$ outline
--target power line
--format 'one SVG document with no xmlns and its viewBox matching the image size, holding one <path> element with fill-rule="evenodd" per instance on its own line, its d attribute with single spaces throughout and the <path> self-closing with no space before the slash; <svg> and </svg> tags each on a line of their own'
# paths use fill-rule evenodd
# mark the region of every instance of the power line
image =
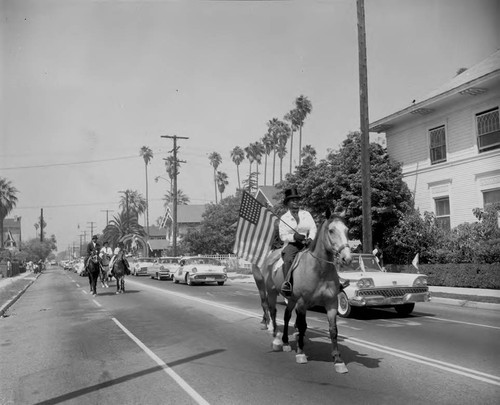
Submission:
<svg viewBox="0 0 500 405">
<path fill-rule="evenodd" d="M 50 167 L 63 166 L 67 166 L 83 164 L 88 164 L 95 163 L 112 161 L 136 158 L 138 157 L 135 155 L 133 156 L 127 156 L 112 158 L 84 161 L 75 162 L 59 163 L 46 164 L 29 166 L 8 167 L 4 168 L 0 168 L 0 170 L 11 170 L 24 169 L 41 168 Z"/>
</svg>

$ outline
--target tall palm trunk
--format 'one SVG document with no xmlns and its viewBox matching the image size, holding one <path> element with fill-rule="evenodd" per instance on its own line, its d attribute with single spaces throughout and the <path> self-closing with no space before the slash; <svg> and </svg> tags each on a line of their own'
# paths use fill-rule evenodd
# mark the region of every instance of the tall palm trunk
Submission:
<svg viewBox="0 0 500 405">
<path fill-rule="evenodd" d="M 217 186 L 216 175 L 215 166 L 214 168 L 214 182 L 215 198 L 215 203 L 217 204 L 218 201 L 217 196 Z"/>
<path fill-rule="evenodd" d="M 251 193 L 251 172 L 252 174 L 251 170 L 252 164 L 250 161 L 249 168 L 249 177 L 248 192 Z"/>
<path fill-rule="evenodd" d="M 147 164 L 145 164 L 146 185 L 146 226 L 148 238 L 149 238 L 149 206 L 148 187 L 148 175 Z"/>
<path fill-rule="evenodd" d="M 290 143 L 290 167 L 289 172 L 291 175 L 292 171 L 292 167 L 293 149 L 293 136 L 294 132 L 292 128 L 291 132 Z M 293 129 L 293 126 L 292 127 Z"/>
<path fill-rule="evenodd" d="M 238 189 L 241 189 L 240 179 L 239 166 L 240 165 L 237 165 L 237 169 L 238 185 Z"/>
<path fill-rule="evenodd" d="M 267 152 L 265 155 L 265 161 L 264 178 L 264 186 L 268 185 L 267 184 Z"/>
<path fill-rule="evenodd" d="M 273 173 L 272 180 L 273 178 L 272 186 L 276 185 L 275 184 L 275 166 L 276 150 L 274 150 L 273 153 Z"/>
<path fill-rule="evenodd" d="M 302 123 L 300 126 L 299 132 L 300 130 L 299 141 L 299 166 L 301 165 L 301 161 L 302 143 Z"/>
</svg>

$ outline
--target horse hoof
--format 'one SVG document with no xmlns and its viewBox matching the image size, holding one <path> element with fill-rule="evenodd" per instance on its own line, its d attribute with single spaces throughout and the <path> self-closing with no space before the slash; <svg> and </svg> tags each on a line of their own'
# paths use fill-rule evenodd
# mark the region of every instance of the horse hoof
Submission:
<svg viewBox="0 0 500 405">
<path fill-rule="evenodd" d="M 346 363 L 336 363 L 334 366 L 336 372 L 341 374 L 348 373 L 348 370 L 345 364 Z"/>
<path fill-rule="evenodd" d="M 114 294 L 119 294 L 121 292 L 117 292 Z"/>
<path fill-rule="evenodd" d="M 304 354 L 297 354 L 296 357 L 296 363 L 301 364 L 306 364 L 307 362 L 307 356 Z"/>
<path fill-rule="evenodd" d="M 283 345 L 283 352 L 291 352 L 292 350 L 291 346 L 289 345 Z"/>
<path fill-rule="evenodd" d="M 277 343 L 273 342 L 272 345 L 272 350 L 276 352 L 283 351 L 283 344 L 281 343 Z"/>
</svg>

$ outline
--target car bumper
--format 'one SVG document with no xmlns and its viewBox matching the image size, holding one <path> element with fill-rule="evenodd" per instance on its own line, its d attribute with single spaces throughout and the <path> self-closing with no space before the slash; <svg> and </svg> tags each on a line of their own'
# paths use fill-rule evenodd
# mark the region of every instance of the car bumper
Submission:
<svg viewBox="0 0 500 405">
<path fill-rule="evenodd" d="M 216 282 L 225 282 L 227 279 L 227 275 L 223 274 L 191 274 L 189 277 L 191 281 L 191 282 L 195 283 Z"/>
<path fill-rule="evenodd" d="M 403 291 L 391 290 L 390 292 L 386 291 L 382 291 L 378 294 L 371 291 L 367 294 L 367 291 L 357 291 L 357 293 L 354 297 L 349 299 L 349 303 L 353 306 L 361 307 L 370 306 L 390 306 L 421 302 L 427 302 L 431 300 L 431 293 L 427 290 L 426 292 L 421 288 L 409 288 L 408 291 Z"/>
</svg>

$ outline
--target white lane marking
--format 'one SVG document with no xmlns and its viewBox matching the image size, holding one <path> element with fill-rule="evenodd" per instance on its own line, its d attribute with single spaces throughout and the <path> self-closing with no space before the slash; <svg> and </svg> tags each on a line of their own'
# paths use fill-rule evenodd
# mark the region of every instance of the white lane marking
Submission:
<svg viewBox="0 0 500 405">
<path fill-rule="evenodd" d="M 100 303 L 93 299 L 92 301 L 93 301 L 96 306 L 101 307 L 103 306 L 100 304 Z"/>
<path fill-rule="evenodd" d="M 82 292 L 83 293 L 87 295 L 87 291 L 83 290 L 81 290 Z"/>
<path fill-rule="evenodd" d="M 429 358 L 412 353 L 373 343 L 350 337 L 343 337 L 346 341 L 365 347 L 389 354 L 398 357 L 440 369 L 474 379 L 488 383 L 493 385 L 500 386 L 500 377 L 485 373 L 476 370 Z"/>
<path fill-rule="evenodd" d="M 134 335 L 115 318 L 111 318 L 140 348 L 164 370 L 166 374 L 176 381 L 179 386 L 195 400 L 197 404 L 209 405 L 209 403 L 199 394 L 183 379 L 176 373 L 160 358 L 152 351 L 141 341 Z"/>
<path fill-rule="evenodd" d="M 80 288 L 79 287 L 81 286 L 77 283 L 76 282 L 76 287 Z"/>
<path fill-rule="evenodd" d="M 480 324 L 462 321 L 453 320 L 449 319 L 441 318 L 430 316 L 423 316 L 428 319 L 442 321 L 454 323 L 464 324 L 472 326 L 476 326 L 480 327 L 496 329 L 500 329 L 500 327 L 490 325 Z"/>
<path fill-rule="evenodd" d="M 500 386 L 500 377 L 482 372 L 472 369 L 463 367 L 412 353 L 355 338 L 342 335 L 337 335 L 346 341 L 378 351 L 419 363 L 461 375 L 495 385 Z M 162 289 L 133 281 L 132 283 L 140 284 L 143 287 L 152 289 L 165 294 L 169 294 L 181 297 L 190 300 L 210 305 L 215 307 L 224 309 L 244 315 L 260 319 L 262 315 L 221 304 L 175 292 Z M 309 327 L 309 331 L 323 335 L 329 332 Z M 278 321 L 279 324 L 284 324 Z"/>
</svg>

